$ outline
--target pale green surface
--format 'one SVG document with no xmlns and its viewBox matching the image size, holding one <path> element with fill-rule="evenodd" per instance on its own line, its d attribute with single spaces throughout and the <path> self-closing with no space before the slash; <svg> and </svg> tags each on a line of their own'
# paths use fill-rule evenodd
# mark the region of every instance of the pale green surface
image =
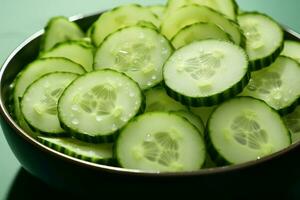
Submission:
<svg viewBox="0 0 300 200">
<path fill-rule="evenodd" d="M 113 6 L 130 2 L 149 4 L 154 4 L 163 3 L 163 0 L 79 0 L 5 0 L 0 0 L 0 63 L 3 63 L 5 59 L 15 47 L 32 34 L 43 27 L 44 25 L 51 16 L 60 15 L 70 16 L 78 14 L 78 13 L 87 14 L 106 9 Z M 266 13 L 272 16 L 281 23 L 289 26 L 299 32 L 300 32 L 299 14 L 297 14 L 300 7 L 300 0 L 238 0 L 242 9 L 245 10 L 258 10 Z M 0 200 L 5 199 L 7 193 L 20 165 L 19 165 L 7 144 L 2 133 L 0 133 Z"/>
</svg>

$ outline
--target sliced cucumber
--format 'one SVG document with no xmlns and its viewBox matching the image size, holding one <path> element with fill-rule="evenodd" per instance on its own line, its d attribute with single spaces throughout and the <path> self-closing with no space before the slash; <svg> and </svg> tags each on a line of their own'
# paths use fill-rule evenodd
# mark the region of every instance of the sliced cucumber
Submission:
<svg viewBox="0 0 300 200">
<path fill-rule="evenodd" d="M 59 98 L 65 89 L 78 75 L 73 73 L 59 72 L 47 74 L 43 76 L 39 79 L 32 83 L 26 90 L 21 101 L 21 110 L 24 117 L 29 124 L 36 129 L 43 133 L 51 135 L 57 135 L 66 134 L 65 130 L 62 129 L 57 115 L 57 103 Z"/>
<path fill-rule="evenodd" d="M 94 65 L 95 69 L 111 68 L 121 72 L 123 72 L 137 82 L 142 89 L 146 89 L 156 85 L 162 81 L 162 68 L 166 60 L 171 54 L 173 50 L 168 40 L 155 30 L 147 27 L 135 26 L 131 27 L 128 27 L 118 31 L 108 37 L 96 51 Z"/>
<path fill-rule="evenodd" d="M 204 136 L 204 132 L 205 128 L 203 122 L 201 118 L 197 116 L 190 112 L 181 110 L 182 111 L 178 111 L 172 112 L 186 119 L 198 129 L 199 133 L 201 133 L 202 136 Z"/>
<path fill-rule="evenodd" d="M 230 35 L 225 32 L 218 26 L 214 24 L 210 23 L 206 23 L 200 22 L 201 23 L 196 23 L 185 27 L 178 32 L 171 40 L 173 46 L 177 49 L 182 47 L 194 41 L 204 40 L 207 39 L 218 39 L 227 41 L 231 41 L 230 36 Z"/>
<path fill-rule="evenodd" d="M 212 114 L 208 124 L 208 136 L 209 146 L 208 148 L 213 159 L 219 164 L 237 164 L 258 159 L 276 152 L 288 147 L 291 143 L 290 134 L 287 128 L 278 113 L 262 101 L 248 97 L 238 97 L 230 100 L 220 105 Z"/>
<path fill-rule="evenodd" d="M 209 107 L 192 107 L 190 108 L 191 112 L 200 117 L 202 120 L 205 126 L 206 126 L 207 122 L 210 117 L 210 116 L 217 106 L 213 106 Z"/>
<path fill-rule="evenodd" d="M 41 55 L 42 58 L 55 57 L 62 57 L 67 58 L 83 66 L 86 71 L 88 72 L 93 70 L 93 48 L 89 43 L 80 41 L 66 41 L 68 42 L 60 43 L 50 50 L 46 52 Z"/>
<path fill-rule="evenodd" d="M 284 46 L 284 51 L 283 49 L 282 55 L 289 57 L 290 57 L 296 60 L 300 63 L 300 42 L 296 41 L 289 40 L 285 41 Z"/>
<path fill-rule="evenodd" d="M 99 46 L 109 34 L 116 32 L 119 29 L 129 26 L 136 25 L 138 22 L 143 21 L 148 21 L 152 23 L 157 27 L 158 27 L 160 22 L 159 21 L 157 17 L 148 9 L 139 5 L 133 4 L 129 4 L 131 5 L 127 5 L 115 8 L 113 10 L 103 13 L 95 23 L 93 29 L 92 33 L 92 37 L 93 43 L 97 46 Z"/>
<path fill-rule="evenodd" d="M 169 39 L 173 38 L 181 29 L 189 25 L 196 23 L 203 22 L 214 23 L 220 27 L 231 36 L 233 40 L 237 45 L 244 46 L 244 37 L 238 25 L 234 22 L 228 19 L 221 14 L 205 6 L 190 5 L 179 8 L 170 15 L 166 16 L 163 21 L 161 28 L 161 32 Z"/>
<path fill-rule="evenodd" d="M 252 97 L 264 100 L 265 102 L 275 109 L 279 111 L 279 113 L 283 115 L 288 113 L 292 111 L 298 105 L 297 101 L 300 96 L 300 78 L 300 64 L 294 60 L 287 57 L 281 56 L 269 67 L 253 73 L 249 84 L 245 89 L 241 95 L 244 96 L 252 96 Z"/>
<path fill-rule="evenodd" d="M 163 72 L 164 82 L 168 95 L 185 105 L 197 107 L 200 106 L 210 106 L 215 105 L 236 95 L 239 94 L 248 83 L 250 76 L 248 69 L 248 62 L 246 54 L 244 50 L 230 42 L 215 40 L 204 40 L 202 41 L 194 42 L 176 51 L 165 64 Z"/>
<path fill-rule="evenodd" d="M 163 5 L 155 5 L 153 6 L 148 6 L 148 10 L 149 8 L 151 12 L 156 15 L 159 20 L 162 20 L 164 18 L 166 7 Z"/>
<path fill-rule="evenodd" d="M 58 115 L 61 123 L 64 129 L 69 131 L 74 137 L 81 140 L 94 143 L 107 142 L 111 142 L 114 140 L 116 132 L 126 124 L 131 119 L 143 109 L 143 97 L 139 87 L 132 79 L 121 73 L 111 70 L 100 70 L 85 74 L 74 81 L 63 93 L 58 104 Z"/>
<path fill-rule="evenodd" d="M 30 131 L 30 126 L 29 128 L 21 113 L 20 106 L 20 98 L 22 98 L 24 93 L 28 86 L 41 77 L 46 74 L 53 72 L 69 72 L 79 74 L 86 73 L 82 66 L 67 59 L 63 58 L 45 58 L 43 59 L 39 59 L 35 61 L 28 65 L 25 69 L 21 71 L 16 80 L 14 91 L 14 109 L 16 118 L 22 128 L 27 129 L 25 130 Z"/>
<path fill-rule="evenodd" d="M 279 25 L 272 19 L 267 15 L 256 12 L 245 12 L 238 16 L 238 21 L 247 39 L 246 42 L 246 50 L 249 57 L 250 61 L 251 70 L 254 71 L 258 70 L 262 68 L 267 67 L 273 63 L 277 58 L 280 54 L 283 48 L 284 40 L 284 35 L 283 31 Z"/>
<path fill-rule="evenodd" d="M 229 18 L 233 20 L 236 20 L 237 10 L 238 10 L 238 6 L 234 0 L 168 0 L 167 8 L 166 13 L 171 15 L 178 9 L 184 6 L 195 4 L 196 5 L 206 6 L 211 8 L 223 14 Z"/>
<path fill-rule="evenodd" d="M 67 41 L 72 40 L 77 40 L 83 38 L 85 35 L 78 25 L 74 22 L 70 22 L 66 17 L 60 17 L 55 17 L 50 20 L 47 25 L 45 29 L 45 32 L 42 40 L 41 47 L 41 51 L 47 51 L 54 47 L 58 43 Z"/>
<path fill-rule="evenodd" d="M 283 119 L 285 122 L 291 134 L 291 138 L 293 143 L 296 143 L 300 141 L 300 106 L 298 106 L 293 112 L 284 116 Z"/>
<path fill-rule="evenodd" d="M 41 143 L 55 150 L 70 156 L 83 160 L 95 163 L 101 164 L 105 164 L 109 165 L 114 163 L 114 161 L 112 153 L 112 144 L 92 144 L 84 142 L 71 138 L 63 138 L 45 137 L 41 137 L 41 136 L 37 138 Z"/>
<path fill-rule="evenodd" d="M 192 171 L 200 169 L 204 162 L 206 153 L 204 140 L 196 128 L 185 119 L 174 114 L 166 113 L 154 113 L 147 113 L 138 117 L 127 125 L 121 132 L 117 139 L 115 146 L 115 154 L 119 163 L 122 167 L 147 171 L 169 172 L 174 171 Z"/>
<path fill-rule="evenodd" d="M 161 111 L 168 112 L 173 111 L 188 110 L 188 108 L 175 100 L 168 96 L 164 88 L 160 87 L 156 87 L 145 91 L 146 103 L 146 107 L 145 112 Z"/>
</svg>

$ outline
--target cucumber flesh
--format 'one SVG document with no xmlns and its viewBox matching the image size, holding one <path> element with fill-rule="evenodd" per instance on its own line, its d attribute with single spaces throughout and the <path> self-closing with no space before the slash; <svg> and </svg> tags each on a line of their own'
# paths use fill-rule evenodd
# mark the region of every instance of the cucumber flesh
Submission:
<svg viewBox="0 0 300 200">
<path fill-rule="evenodd" d="M 177 49 L 182 47 L 194 41 L 204 40 L 209 39 L 216 39 L 228 41 L 231 41 L 231 36 L 225 32 L 218 26 L 214 24 L 210 23 L 206 23 L 200 22 L 201 23 L 196 23 L 185 27 L 178 32 L 171 40 L 173 46 Z"/>
<path fill-rule="evenodd" d="M 250 61 L 251 70 L 254 71 L 258 70 L 262 68 L 270 66 L 277 58 L 280 54 L 283 48 L 284 40 L 284 35 L 283 31 L 279 25 L 272 19 L 267 15 L 256 12 L 246 12 L 238 16 L 238 21 L 247 39 L 246 42 L 246 50 L 249 57 Z"/>
<path fill-rule="evenodd" d="M 107 36 L 113 33 L 122 28 L 138 24 L 141 21 L 148 21 L 155 25 L 157 27 L 158 27 L 160 22 L 159 21 L 157 17 L 148 9 L 139 5 L 133 4 L 129 4 L 131 5 L 127 5 L 115 8 L 113 10 L 103 13 L 95 23 L 94 26 L 93 30 L 91 34 L 93 42 L 95 46 L 99 46 L 104 40 Z"/>
<path fill-rule="evenodd" d="M 145 90 L 146 104 L 145 112 L 161 111 L 164 112 L 176 111 L 185 110 L 187 111 L 188 109 L 187 107 L 176 101 L 167 95 L 166 91 L 161 87 L 158 87 L 150 89 L 146 91 Z"/>
<path fill-rule="evenodd" d="M 208 135 L 210 146 L 210 154 L 218 164 L 237 164 L 262 158 L 285 148 L 291 144 L 290 133 L 278 113 L 262 101 L 248 97 L 241 97 L 232 99 L 220 105 L 212 114 L 208 124 Z"/>
<path fill-rule="evenodd" d="M 64 138 L 48 137 L 44 137 L 40 136 L 36 138 L 43 144 L 51 148 L 67 155 L 87 161 L 100 164 L 112 164 L 114 161 L 112 153 L 112 146 L 114 146 L 110 143 L 100 144 L 94 144 L 83 142 L 73 138 Z"/>
<path fill-rule="evenodd" d="M 199 133 L 197 129 L 185 119 L 174 114 L 156 112 L 147 113 L 138 117 L 133 121 L 130 122 L 121 132 L 116 141 L 115 150 L 118 162 L 121 166 L 126 168 L 154 172 L 190 171 L 194 171 L 201 168 L 205 160 L 206 151 L 203 137 Z"/>
<path fill-rule="evenodd" d="M 191 112 L 199 117 L 203 120 L 203 122 L 205 125 L 206 127 L 207 122 L 210 117 L 210 116 L 217 106 L 213 106 L 209 107 L 190 107 Z"/>
<path fill-rule="evenodd" d="M 296 60 L 300 63 L 300 42 L 296 41 L 286 40 L 288 41 L 285 41 L 284 45 L 284 49 L 281 55 L 285 56 L 290 57 Z"/>
<path fill-rule="evenodd" d="M 251 96 L 255 98 L 262 99 L 272 107 L 277 110 L 283 115 L 288 113 L 292 111 L 296 107 L 300 94 L 300 87 L 298 87 L 300 84 L 300 64 L 294 60 L 287 57 L 281 56 L 269 67 L 253 73 L 250 81 L 248 86 L 246 87 L 241 95 L 244 96 Z"/>
<path fill-rule="evenodd" d="M 93 70 L 93 57 L 94 51 L 93 53 L 93 48 L 89 43 L 80 41 L 70 41 L 62 43 L 61 43 L 57 45 L 50 50 L 46 52 L 41 55 L 41 58 L 57 57 L 61 57 L 69 59 L 83 66 L 86 71 L 89 72 Z"/>
<path fill-rule="evenodd" d="M 143 90 L 153 87 L 162 81 L 162 69 L 165 62 L 171 54 L 173 50 L 168 40 L 155 30 L 148 27 L 135 26 L 131 27 L 128 27 L 118 31 L 108 37 L 96 51 L 94 65 L 95 69 L 110 68 L 124 73 L 136 81 Z"/>
<path fill-rule="evenodd" d="M 76 23 L 72 22 L 71 22 L 65 17 L 53 17 L 48 23 L 45 29 L 45 32 L 42 40 L 41 47 L 41 51 L 47 51 L 54 47 L 57 43 L 73 40 L 77 40 L 85 37 L 85 35 L 83 32 Z"/>
<path fill-rule="evenodd" d="M 300 141 L 300 106 L 298 106 L 293 112 L 284 116 L 283 118 L 286 124 L 290 131 L 291 135 L 292 143 L 296 143 Z"/>
<path fill-rule="evenodd" d="M 62 129 L 57 115 L 57 103 L 60 96 L 64 90 L 78 75 L 71 73 L 65 73 L 59 72 L 57 73 L 51 73 L 44 76 L 39 79 L 30 85 L 25 92 L 22 99 L 21 104 L 21 110 L 23 115 L 28 123 L 33 127 L 43 133 L 51 135 L 56 135 L 65 134 L 65 130 Z"/>
<path fill-rule="evenodd" d="M 180 102 L 185 105 L 197 107 L 198 106 L 210 106 L 215 105 L 227 99 L 232 97 L 241 92 L 243 88 L 247 85 L 249 79 L 248 62 L 246 54 L 244 50 L 230 42 L 215 40 L 204 40 L 202 41 L 194 42 L 176 51 L 165 64 L 163 73 L 165 86 L 169 95 Z"/>
<path fill-rule="evenodd" d="M 124 74 L 111 70 L 100 70 L 88 73 L 80 77 L 71 83 L 63 93 L 58 104 L 58 115 L 63 128 L 72 134 L 77 139 L 93 143 L 109 142 L 113 142 L 115 138 L 116 132 L 143 109 L 143 97 L 140 89 L 135 82 Z"/>
<path fill-rule="evenodd" d="M 242 46 L 244 45 L 244 37 L 238 25 L 234 22 L 228 19 L 221 14 L 205 6 L 189 5 L 190 6 L 185 6 L 178 9 L 171 14 L 173 15 L 169 15 L 164 18 L 161 28 L 161 32 L 169 39 L 173 38 L 181 29 L 189 25 L 196 23 L 203 22 L 212 23 L 217 25 L 230 35 L 235 44 Z"/>
<path fill-rule="evenodd" d="M 148 10 L 149 8 L 151 12 L 157 16 L 159 20 L 162 20 L 163 19 L 165 14 L 166 8 L 164 5 L 156 5 L 152 6 L 148 6 Z"/>
<path fill-rule="evenodd" d="M 186 119 L 198 129 L 200 134 L 203 136 L 204 136 L 204 131 L 205 129 L 202 119 L 199 117 L 190 112 L 186 111 L 174 111 L 176 112 L 172 112 Z"/>
</svg>

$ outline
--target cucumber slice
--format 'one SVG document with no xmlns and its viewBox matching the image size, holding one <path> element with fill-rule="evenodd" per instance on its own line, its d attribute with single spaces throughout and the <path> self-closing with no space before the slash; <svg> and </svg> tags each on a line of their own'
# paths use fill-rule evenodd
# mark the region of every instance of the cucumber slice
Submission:
<svg viewBox="0 0 300 200">
<path fill-rule="evenodd" d="M 68 42 L 60 43 L 54 47 L 50 50 L 46 52 L 41 55 L 41 58 L 58 57 L 63 57 L 71 60 L 83 66 L 86 71 L 89 72 L 93 70 L 93 48 L 89 43 L 81 41 L 66 41 Z"/>
<path fill-rule="evenodd" d="M 217 164 L 237 164 L 261 158 L 281 150 L 287 147 L 291 144 L 290 133 L 278 113 L 267 105 L 265 102 L 249 97 L 238 97 L 230 100 L 220 105 L 212 114 L 209 120 L 207 129 L 208 131 L 209 150 L 212 157 Z"/>
<path fill-rule="evenodd" d="M 202 41 L 194 42 L 176 51 L 165 64 L 163 72 L 164 82 L 168 95 L 185 105 L 197 107 L 200 106 L 210 106 L 215 105 L 242 92 L 243 89 L 248 83 L 250 76 L 248 69 L 248 62 L 246 54 L 244 50 L 230 42 L 215 40 L 204 40 Z"/>
<path fill-rule="evenodd" d="M 209 39 L 216 39 L 228 41 L 231 41 L 230 36 L 230 35 L 225 32 L 218 26 L 214 24 L 210 23 L 206 23 L 200 22 L 201 23 L 196 23 L 185 27 L 178 32 L 171 40 L 173 46 L 177 49 L 182 47 L 194 41 L 204 40 Z"/>
<path fill-rule="evenodd" d="M 161 30 L 162 34 L 163 34 L 169 39 L 173 38 L 181 29 L 187 26 L 195 23 L 204 22 L 212 23 L 217 25 L 220 27 L 231 36 L 233 40 L 237 45 L 244 46 L 244 37 L 239 27 L 235 22 L 228 19 L 221 14 L 205 6 L 189 5 L 190 6 L 185 6 L 178 9 L 171 14 L 165 17 L 162 23 Z"/>
<path fill-rule="evenodd" d="M 281 55 L 283 55 L 289 57 L 290 57 L 296 60 L 300 63 L 300 42 L 296 41 L 286 40 L 288 41 L 285 41 L 284 45 L 284 49 Z"/>
<path fill-rule="evenodd" d="M 156 87 L 145 91 L 146 103 L 146 107 L 145 112 L 161 111 L 168 112 L 173 111 L 188 110 L 188 108 L 175 100 L 168 96 L 164 88 L 158 87 Z"/>
<path fill-rule="evenodd" d="M 279 111 L 279 113 L 283 115 L 289 113 L 294 110 L 297 105 L 297 101 L 300 95 L 300 78 L 300 64 L 291 58 L 281 56 L 269 67 L 253 73 L 249 84 L 245 89 L 241 95 L 244 96 L 249 96 L 260 99 L 264 100 L 268 104 L 275 109 Z"/>
<path fill-rule="evenodd" d="M 238 16 L 238 21 L 247 39 L 246 42 L 246 50 L 248 55 L 250 59 L 250 66 L 252 71 L 255 71 L 271 65 L 277 58 L 280 54 L 283 48 L 284 40 L 284 35 L 283 31 L 279 25 L 272 19 L 267 15 L 256 12 L 245 12 Z"/>
<path fill-rule="evenodd" d="M 77 79 L 71 84 L 66 89 L 59 100 L 58 107 L 58 115 L 63 128 L 71 133 L 77 139 L 93 143 L 107 142 L 111 142 L 115 139 L 116 132 L 143 109 L 143 97 L 140 89 L 135 82 L 124 74 L 111 70 L 100 70 L 85 74 Z"/>
<path fill-rule="evenodd" d="M 182 111 L 178 111 L 172 112 L 186 119 L 187 120 L 196 127 L 203 137 L 204 136 L 204 132 L 205 128 L 203 122 L 201 118 L 197 116 L 190 112 L 181 110 Z"/>
<path fill-rule="evenodd" d="M 67 59 L 63 58 L 42 58 L 44 59 L 39 59 L 35 61 L 30 64 L 23 70 L 20 73 L 17 77 L 13 95 L 14 97 L 14 110 L 16 118 L 19 123 L 21 127 L 27 131 L 32 132 L 32 131 L 24 119 L 20 109 L 20 98 L 22 98 L 24 93 L 28 86 L 32 84 L 36 80 L 46 74 L 53 72 L 69 72 L 79 74 L 86 73 L 82 66 Z"/>
<path fill-rule="evenodd" d="M 293 112 L 284 116 L 283 119 L 287 126 L 291 134 L 292 143 L 296 143 L 300 141 L 300 106 L 298 106 Z"/>
<path fill-rule="evenodd" d="M 45 32 L 42 40 L 41 47 L 41 51 L 47 51 L 54 47 L 58 43 L 67 41 L 72 40 L 77 40 L 82 38 L 86 36 L 85 35 L 78 25 L 74 22 L 70 22 L 66 17 L 58 16 L 60 17 L 55 17 L 50 20 L 45 28 Z"/>
<path fill-rule="evenodd" d="M 92 33 L 92 37 L 93 43 L 97 46 L 98 46 L 103 42 L 106 37 L 112 33 L 113 33 L 122 28 L 129 26 L 136 25 L 138 22 L 143 21 L 148 21 L 152 23 L 157 27 L 158 27 L 160 22 L 159 21 L 157 17 L 148 9 L 139 5 L 133 4 L 129 4 L 131 5 L 127 5 L 115 8 L 113 10 L 103 13 L 95 23 L 94 26 Z"/>
<path fill-rule="evenodd" d="M 190 107 L 191 112 L 201 118 L 205 126 L 206 126 L 207 122 L 210 117 L 210 116 L 214 110 L 215 110 L 217 106 L 213 106 L 209 107 Z"/>
<path fill-rule="evenodd" d="M 40 136 L 36 138 L 43 144 L 57 151 L 76 158 L 87 161 L 100 164 L 104 164 L 109 165 L 114 163 L 114 161 L 112 153 L 112 147 L 113 145 L 109 143 L 107 144 L 92 144 L 80 141 L 73 138 L 62 138 L 44 137 L 40 137 Z"/>
<path fill-rule="evenodd" d="M 136 81 L 143 90 L 154 86 L 162 81 L 162 68 L 165 62 L 171 54 L 173 50 L 168 40 L 155 30 L 147 27 L 134 26 L 132 27 L 128 27 L 118 31 L 107 38 L 97 50 L 95 56 L 94 65 L 95 69 L 110 68 L 124 73 Z"/>
<path fill-rule="evenodd" d="M 195 127 L 183 118 L 175 114 L 165 113 L 156 113 L 147 113 L 138 117 L 127 125 L 121 132 L 117 139 L 115 146 L 115 154 L 120 165 L 125 168 L 156 172 L 187 171 L 192 171 L 200 169 L 205 160 L 206 153 L 204 140 Z"/>
<path fill-rule="evenodd" d="M 156 15 L 159 20 L 162 20 L 164 18 L 166 7 L 163 5 L 155 5 L 153 6 L 148 6 L 148 10 L 149 8 L 151 12 Z"/>
<path fill-rule="evenodd" d="M 173 12 L 180 8 L 184 6 L 195 4 L 196 5 L 206 6 L 211 8 L 223 14 L 232 20 L 236 20 L 237 13 L 238 7 L 237 3 L 233 0 L 168 0 L 167 8 L 166 13 L 171 15 L 173 14 Z"/>
<path fill-rule="evenodd" d="M 61 72 L 47 74 L 43 76 L 39 79 L 32 83 L 26 90 L 21 101 L 21 110 L 23 115 L 28 123 L 33 127 L 43 133 L 50 135 L 64 135 L 67 133 L 61 128 L 57 113 L 57 103 L 59 98 L 65 89 L 74 79 L 78 77 L 77 74 Z"/>
</svg>

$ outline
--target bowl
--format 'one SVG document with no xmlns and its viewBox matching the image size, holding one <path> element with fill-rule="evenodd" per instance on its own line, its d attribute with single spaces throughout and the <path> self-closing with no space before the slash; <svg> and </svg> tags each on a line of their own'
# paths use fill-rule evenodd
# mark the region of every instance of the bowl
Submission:
<svg viewBox="0 0 300 200">
<path fill-rule="evenodd" d="M 22 130 L 9 113 L 9 107 L 11 88 L 10 86 L 17 74 L 25 65 L 37 58 L 39 49 L 39 44 L 43 31 L 39 31 L 30 37 L 13 51 L 13 52 L 7 59 L 1 69 L 0 74 L 0 110 L 2 117 L 0 121 L 4 134 L 11 149 L 25 170 L 46 183 L 56 188 L 81 195 L 95 195 L 117 191 L 131 191 L 136 190 L 156 192 L 168 192 L 173 194 L 187 189 L 191 192 L 213 195 L 239 194 L 265 191 L 266 187 L 272 187 L 273 191 L 279 190 L 283 191 L 300 179 L 300 159 L 298 158 L 300 153 L 300 143 L 294 144 L 284 150 L 258 160 L 237 165 L 206 169 L 193 172 L 175 173 L 149 173 L 136 170 L 130 170 L 96 164 L 77 159 L 58 152 L 43 145 Z M 76 22 L 84 31 L 98 18 L 101 13 L 88 16 L 75 16 L 70 19 Z M 286 39 L 300 40 L 300 35 L 284 26 Z"/>
</svg>

